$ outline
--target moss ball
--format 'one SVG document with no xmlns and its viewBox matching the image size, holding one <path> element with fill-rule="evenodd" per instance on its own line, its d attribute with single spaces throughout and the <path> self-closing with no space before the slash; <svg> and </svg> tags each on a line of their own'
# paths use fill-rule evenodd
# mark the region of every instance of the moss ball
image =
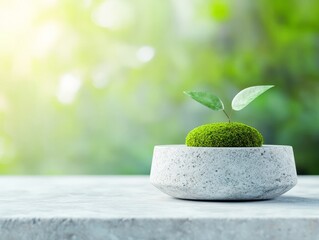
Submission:
<svg viewBox="0 0 319 240">
<path fill-rule="evenodd" d="M 189 132 L 186 138 L 186 145 L 192 147 L 258 147 L 262 146 L 263 142 L 263 138 L 260 132 L 256 129 L 247 125 L 241 123 L 234 122 L 230 123 L 213 123 L 200 126 L 195 128 Z"/>
</svg>

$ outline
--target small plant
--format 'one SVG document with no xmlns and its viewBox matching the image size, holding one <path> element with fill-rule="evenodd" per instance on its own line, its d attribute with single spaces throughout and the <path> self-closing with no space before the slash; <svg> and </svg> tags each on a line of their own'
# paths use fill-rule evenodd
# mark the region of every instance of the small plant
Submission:
<svg viewBox="0 0 319 240">
<path fill-rule="evenodd" d="M 255 99 L 263 93 L 273 87 L 275 86 L 273 85 L 265 85 L 261 86 L 255 86 L 247 88 L 241 91 L 233 98 L 232 103 L 231 105 L 233 110 L 238 111 L 243 109 L 244 108 Z M 210 93 L 206 92 L 199 92 L 185 91 L 184 93 L 205 106 L 215 111 L 223 111 L 226 116 L 227 117 L 229 122 L 231 122 L 230 114 L 227 114 L 227 113 L 224 108 L 224 104 L 220 98 Z"/>
<path fill-rule="evenodd" d="M 231 114 L 226 112 L 222 101 L 219 97 L 207 92 L 184 92 L 184 93 L 205 106 L 215 111 L 223 111 L 228 120 L 228 123 L 213 123 L 200 126 L 190 131 L 186 138 L 186 146 L 203 147 L 260 147 L 263 143 L 263 138 L 258 130 L 250 126 L 241 123 L 231 122 Z M 275 86 L 273 85 L 265 85 L 261 86 L 253 86 L 240 91 L 233 99 L 231 104 L 232 110 L 238 111 L 243 109 L 255 99 L 266 91 Z"/>
</svg>

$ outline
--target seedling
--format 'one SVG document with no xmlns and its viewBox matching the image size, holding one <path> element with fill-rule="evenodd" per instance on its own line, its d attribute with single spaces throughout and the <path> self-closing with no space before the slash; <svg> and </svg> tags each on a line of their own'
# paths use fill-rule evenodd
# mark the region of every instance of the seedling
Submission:
<svg viewBox="0 0 319 240">
<path fill-rule="evenodd" d="M 254 86 L 246 88 L 241 91 L 234 97 L 232 101 L 231 106 L 233 110 L 238 111 L 242 110 L 244 108 L 259 96 L 271 88 L 275 86 L 273 85 L 262 85 L 260 86 Z M 231 120 L 231 114 L 226 112 L 222 100 L 218 97 L 208 92 L 200 92 L 188 91 L 184 91 L 184 93 L 192 98 L 196 101 L 211 109 L 215 111 L 223 111 L 227 118 L 230 124 Z"/>
</svg>

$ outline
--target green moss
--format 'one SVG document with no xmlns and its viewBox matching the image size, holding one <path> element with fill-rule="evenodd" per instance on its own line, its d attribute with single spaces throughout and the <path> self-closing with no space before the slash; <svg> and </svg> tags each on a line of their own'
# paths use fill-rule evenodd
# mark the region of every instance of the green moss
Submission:
<svg viewBox="0 0 319 240">
<path fill-rule="evenodd" d="M 235 122 L 230 123 L 216 123 L 208 124 L 197 127 L 189 132 L 186 138 L 186 145 L 196 147 L 258 147 L 262 146 L 263 142 L 263 138 L 259 131 L 254 128 L 244 124 Z"/>
</svg>

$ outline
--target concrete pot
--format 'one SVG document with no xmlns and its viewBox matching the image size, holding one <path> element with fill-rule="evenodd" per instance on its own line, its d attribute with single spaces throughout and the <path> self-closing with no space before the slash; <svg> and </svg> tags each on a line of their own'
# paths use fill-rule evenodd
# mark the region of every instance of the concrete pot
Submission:
<svg viewBox="0 0 319 240">
<path fill-rule="evenodd" d="M 153 185 L 163 192 L 174 197 L 184 199 L 207 200 L 254 200 L 271 199 L 281 195 L 289 190 L 297 184 L 297 177 L 292 146 L 270 145 L 265 145 L 261 147 L 232 147 L 228 148 L 218 147 L 188 147 L 184 145 L 164 145 L 162 146 L 155 146 L 150 176 L 150 180 Z"/>
</svg>

